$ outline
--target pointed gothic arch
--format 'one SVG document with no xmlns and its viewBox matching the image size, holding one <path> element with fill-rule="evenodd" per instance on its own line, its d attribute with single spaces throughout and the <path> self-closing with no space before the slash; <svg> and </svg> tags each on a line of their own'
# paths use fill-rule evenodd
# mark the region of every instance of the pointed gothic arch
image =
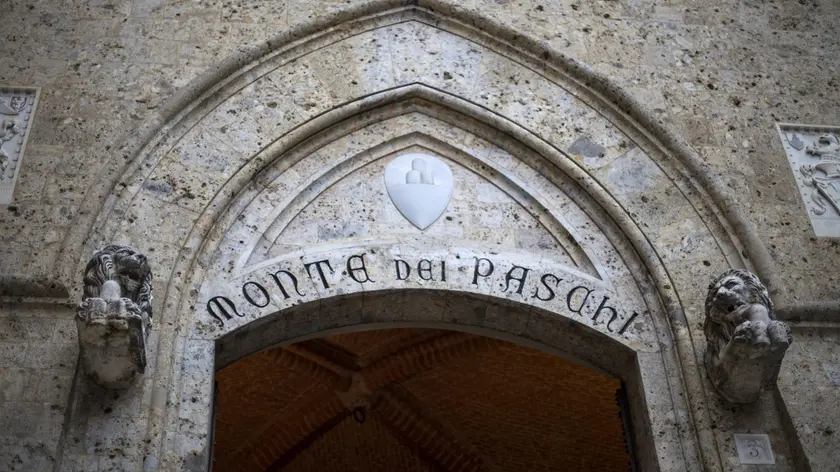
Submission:
<svg viewBox="0 0 840 472">
<path fill-rule="evenodd" d="M 704 404 L 705 397 L 697 363 L 696 313 L 687 313 L 672 273 L 678 273 L 681 262 L 668 236 L 646 228 L 645 219 L 663 211 L 662 199 L 638 199 L 639 189 L 580 154 L 571 153 L 568 146 L 581 136 L 605 152 L 607 160 L 622 161 L 628 174 L 638 173 L 641 188 L 661 192 L 694 226 L 699 238 L 726 266 L 743 266 L 743 224 L 729 207 L 722 208 L 707 192 L 708 183 L 687 165 L 689 153 L 648 122 L 614 90 L 572 61 L 546 56 L 532 45 L 519 44 L 507 34 L 492 35 L 474 26 L 464 17 L 445 17 L 425 7 L 413 6 L 366 12 L 329 27 L 319 24 L 298 39 L 266 44 L 230 61 L 204 84 L 197 83 L 178 109 L 147 125 L 148 137 L 135 136 L 132 165 L 119 178 L 88 233 L 73 236 L 66 242 L 68 258 L 78 257 L 80 246 L 95 247 L 106 241 L 138 243 L 147 224 L 177 222 L 163 246 L 169 248 L 162 279 L 168 284 L 161 302 L 164 321 L 176 328 L 156 338 L 154 397 L 183 399 L 192 392 L 205 392 L 213 367 L 196 359 L 214 359 L 216 347 L 278 316 L 287 306 L 272 306 L 237 325 L 213 331 L 213 319 L 201 310 L 226 282 L 238 281 L 261 237 L 272 229 L 265 219 L 270 211 L 283 212 L 272 199 L 259 200 L 273 182 L 300 161 L 324 170 L 290 193 L 304 207 L 315 198 L 299 196 L 331 181 L 322 179 L 336 164 L 319 163 L 307 146 L 315 149 L 391 118 L 414 113 L 445 123 L 467 136 L 503 145 L 523 174 L 508 176 L 497 166 L 483 176 L 497 188 L 514 182 L 512 193 L 541 204 L 555 200 L 535 190 L 552 190 L 570 200 L 584 220 L 563 224 L 559 213 L 548 211 L 557 234 L 574 235 L 585 227 L 600 243 L 588 249 L 579 237 L 566 250 L 582 272 L 600 274 L 613 253 L 621 260 L 613 282 L 598 288 L 642 301 L 651 331 L 644 337 L 622 341 L 605 325 L 598 335 L 631 348 L 637 362 L 646 364 L 634 379 L 661 374 L 667 388 L 657 393 L 652 384 L 642 385 L 638 395 L 662 401 L 648 410 L 648 434 L 667 409 L 678 413 L 670 425 L 678 432 L 676 444 L 652 439 L 650 460 L 665 469 L 668 454 L 678 448 L 682 467 L 691 470 L 720 467 Z M 409 42 L 400 55 L 403 64 L 414 46 L 426 54 L 437 44 L 451 49 L 438 51 L 442 61 L 390 76 L 391 82 L 374 75 L 346 90 L 323 85 L 329 72 L 312 73 L 320 59 L 348 54 L 356 59 L 371 52 L 369 42 L 389 39 L 392 67 L 398 42 L 390 34 Z M 155 403 L 148 432 L 153 451 L 180 451 L 167 466 L 201 468 L 206 440 L 200 406 Z M 367 152 L 373 161 L 393 155 L 383 151 L 395 143 L 427 149 L 460 164 L 483 160 L 447 138 L 440 125 L 435 130 L 411 129 L 375 144 L 363 144 L 350 158 Z M 472 50 L 496 69 L 519 74 L 512 84 L 488 82 L 479 87 L 444 75 L 480 80 L 482 62 L 468 63 Z M 570 318 L 524 299 L 514 299 L 547 320 L 549 329 L 562 331 Z M 318 326 L 277 335 L 253 344 L 258 349 L 323 332 Z M 337 296 L 365 293 L 364 287 L 355 286 L 340 293 L 322 293 L 299 303 L 334 302 Z M 226 271 L 230 252 L 242 257 L 222 279 L 207 278 Z M 610 138 L 604 143 L 577 131 L 586 127 Z M 190 184 L 160 193 L 172 176 Z M 526 175 L 546 179 L 526 190 Z M 250 239 L 245 258 L 235 243 Z M 483 257 L 479 244 L 468 248 L 474 258 Z M 269 267 L 281 255 L 253 262 Z M 534 338 L 540 345 L 562 350 L 562 346 Z M 524 96 L 505 98 L 513 89 L 526 91 Z M 487 292 L 494 305 L 505 297 Z M 64 270 L 74 271 L 76 261 L 68 261 Z M 282 87 L 309 83 L 297 91 Z M 460 290 L 437 286 L 449 294 Z M 516 265 L 503 257 L 503 267 Z M 751 241 L 747 248 L 760 252 Z"/>
<path fill-rule="evenodd" d="M 522 325 L 509 324 L 501 335 L 517 342 L 536 341 L 541 348 L 561 353 L 619 376 L 638 389 L 634 398 L 669 398 L 667 409 L 660 410 L 640 408 L 636 415 L 644 418 L 657 417 L 673 409 L 685 411 L 691 406 L 669 403 L 677 398 L 685 398 L 683 384 L 670 382 L 665 391 L 656 392 L 654 385 L 641 382 L 642 375 L 653 375 L 661 379 L 675 378 L 680 361 L 676 356 L 665 362 L 661 355 L 672 356 L 652 346 L 675 344 L 660 301 L 661 294 L 641 291 L 640 287 L 667 289 L 669 282 L 651 280 L 650 272 L 636 255 L 655 253 L 642 245 L 646 239 L 627 240 L 633 229 L 620 226 L 632 220 L 625 218 L 613 219 L 604 207 L 611 204 L 607 192 L 601 194 L 604 201 L 593 204 L 591 194 L 599 185 L 583 174 L 578 182 L 562 170 L 551 172 L 545 155 L 533 151 L 538 139 L 526 144 L 527 134 L 512 127 L 505 133 L 523 138 L 506 140 L 509 156 L 517 154 L 516 162 L 529 162 L 536 167 L 543 163 L 540 171 L 518 176 L 496 163 L 472 154 L 465 145 L 450 141 L 454 129 L 470 128 L 474 140 L 500 131 L 475 120 L 476 112 L 462 114 L 456 105 L 458 98 L 416 84 L 389 91 L 389 102 L 375 96 L 365 97 L 377 106 L 369 108 L 357 103 L 346 105 L 358 111 L 360 116 L 331 121 L 331 125 L 290 146 L 268 145 L 253 161 L 272 163 L 251 170 L 251 175 L 229 179 L 228 185 L 247 185 L 238 191 L 224 189 L 216 195 L 235 195 L 227 205 L 209 205 L 224 210 L 205 221 L 214 225 L 198 259 L 206 261 L 193 270 L 190 294 L 179 301 L 199 309 L 184 311 L 178 325 L 188 334 L 182 349 L 192 358 L 198 350 L 215 357 L 220 367 L 246 354 L 333 329 L 369 329 L 373 321 L 417 327 L 436 322 L 425 313 L 415 320 L 400 310 L 383 311 L 383 305 L 401 297 L 417 296 L 417 290 L 440 289 L 448 301 L 478 296 L 493 310 L 505 299 L 528 306 L 528 317 L 515 317 Z M 585 319 L 557 318 L 571 302 L 561 295 L 542 307 L 534 303 L 540 287 L 531 285 L 522 293 L 509 293 L 492 286 L 473 286 L 463 277 L 467 269 L 458 260 L 486 260 L 507 271 L 529 259 L 527 253 L 480 252 L 481 242 L 454 250 L 425 238 L 421 248 L 409 243 L 394 243 L 392 234 L 374 234 L 371 240 L 326 244 L 322 251 L 317 244 L 304 250 L 253 260 L 253 252 L 258 240 L 273 241 L 283 232 L 273 229 L 286 211 L 296 214 L 317 199 L 319 195 L 358 168 L 418 146 L 457 164 L 479 163 L 473 168 L 485 167 L 485 178 L 500 188 L 510 187 L 507 182 L 517 183 L 510 192 L 526 198 L 539 187 L 547 194 L 544 198 L 561 205 L 558 197 L 566 192 L 577 196 L 566 203 L 588 207 L 572 217 L 582 227 L 587 227 L 589 240 L 599 233 L 598 245 L 589 244 L 579 237 L 569 247 L 578 248 L 592 268 L 592 273 L 546 260 L 535 261 L 545 274 L 580 282 L 598 293 L 615 294 L 631 300 L 626 283 L 631 279 L 638 300 L 644 299 L 638 310 L 646 320 L 644 333 L 625 332 L 636 311 L 619 314 L 620 325 L 610 325 L 611 320 L 590 318 L 599 308 L 591 302 Z M 429 253 L 433 264 L 444 261 L 450 268 L 449 281 L 408 285 L 393 280 L 370 287 L 339 275 L 339 264 L 349 264 L 349 258 L 367 254 L 380 254 L 379 265 L 367 261 L 365 277 L 385 282 L 394 253 L 411 262 Z M 652 424 L 643 421 L 637 434 L 648 448 L 644 461 L 649 468 L 666 457 L 679 456 L 687 464 L 696 463 L 698 451 L 692 421 L 684 416 L 673 425 L 680 441 L 657 444 L 644 428 Z M 636 347 L 625 351 L 630 357 L 605 354 L 587 359 L 582 356 L 592 345 L 605 342 L 604 335 Z M 371 133 L 368 128 L 413 114 L 415 128 L 402 133 L 397 125 L 377 128 L 396 130 L 392 135 Z M 587 319 L 600 334 L 590 334 L 590 346 L 574 337 L 564 323 L 583 328 Z M 321 285 L 311 264 L 328 260 L 324 269 L 339 277 L 328 282 L 321 276 Z M 349 151 L 326 159 L 317 157 L 321 151 L 333 143 Z M 309 178 L 291 181 L 286 174 L 301 175 L 294 166 L 310 166 L 317 161 Z M 493 329 L 494 320 L 480 319 L 466 322 L 465 328 Z M 266 299 L 248 305 L 247 285 L 265 294 Z M 302 315 L 303 321 L 295 315 L 302 305 L 324 307 L 316 314 Z M 522 335 L 532 318 L 535 326 L 544 323 L 544 329 L 527 337 Z M 646 362 L 646 373 L 626 367 L 635 362 Z M 560 224 L 567 234 L 580 232 L 573 223 Z M 201 391 L 208 388 L 207 383 L 188 394 L 193 398 L 202 398 Z M 653 360 L 641 361 L 647 349 L 654 349 Z M 361 305 L 347 308 L 347 298 L 361 301 Z M 454 309 L 451 303 L 443 302 L 438 308 Z M 623 261 L 607 268 L 605 260 Z M 563 295 L 573 296 L 569 289 L 580 285 L 570 284 Z M 592 263 L 589 254 L 595 252 L 600 259 Z M 548 184 L 557 186 L 550 199 Z M 336 175 L 336 171 L 349 163 L 354 164 Z M 563 340 L 542 338 L 549 333 Z M 456 315 L 448 321 L 458 327 Z M 429 301 L 435 297 L 428 292 L 423 294 Z M 570 350 L 570 346 L 581 345 L 581 350 Z M 609 366 L 614 360 L 624 367 Z M 580 187 L 588 188 L 589 192 L 575 191 Z M 559 154 L 556 162 L 567 163 Z M 347 142 L 361 143 L 356 149 Z M 365 141 L 358 136 L 374 136 Z M 605 302 L 610 294 L 599 299 Z"/>
</svg>

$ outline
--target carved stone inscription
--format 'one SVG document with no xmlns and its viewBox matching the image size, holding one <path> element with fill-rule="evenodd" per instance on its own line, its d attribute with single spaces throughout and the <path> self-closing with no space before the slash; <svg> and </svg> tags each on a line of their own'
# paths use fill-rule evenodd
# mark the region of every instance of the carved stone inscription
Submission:
<svg viewBox="0 0 840 472">
<path fill-rule="evenodd" d="M 213 294 L 206 303 L 206 313 L 218 327 L 225 328 L 232 319 L 246 317 L 246 311 L 265 308 L 274 301 L 284 304 L 297 302 L 296 298 L 309 296 L 308 290 L 329 290 L 335 288 L 337 278 L 343 275 L 372 290 L 403 284 L 432 282 L 450 284 L 458 271 L 463 275 L 450 287 L 455 290 L 472 291 L 491 284 L 500 288 L 503 293 L 523 302 L 540 305 L 552 303 L 553 309 L 565 312 L 571 317 L 586 318 L 588 322 L 616 335 L 627 335 L 638 321 L 639 313 L 625 309 L 601 289 L 561 272 L 556 273 L 541 271 L 526 265 L 504 265 L 491 257 L 473 256 L 458 268 L 449 267 L 446 261 L 432 257 L 412 259 L 399 257 L 377 262 L 386 264 L 384 270 L 373 271 L 370 265 L 371 253 L 351 254 L 341 260 L 326 258 L 309 262 L 300 262 L 300 266 L 281 269 L 272 268 L 245 282 L 237 282 L 240 302 L 235 302 L 232 295 Z"/>
<path fill-rule="evenodd" d="M 11 204 L 14 187 L 19 171 L 32 120 L 37 102 L 38 89 L 32 88 L 6 88 L 0 87 L 0 204 Z"/>
<path fill-rule="evenodd" d="M 778 129 L 816 236 L 821 237 L 840 237 L 840 127 L 822 127 L 806 125 L 778 124 Z"/>
</svg>

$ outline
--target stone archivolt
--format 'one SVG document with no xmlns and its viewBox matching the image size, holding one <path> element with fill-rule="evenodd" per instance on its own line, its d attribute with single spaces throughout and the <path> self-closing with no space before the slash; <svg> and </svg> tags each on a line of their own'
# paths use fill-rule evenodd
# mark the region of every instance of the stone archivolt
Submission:
<svg viewBox="0 0 840 472">
<path fill-rule="evenodd" d="M 544 175 L 522 168 L 515 172 L 504 166 L 514 159 L 510 152 L 517 152 L 519 160 L 530 156 L 525 149 L 508 151 L 488 140 L 491 129 L 469 132 L 457 125 L 466 118 L 418 100 L 409 100 L 396 109 L 382 109 L 374 116 L 381 121 L 355 122 L 353 129 L 331 128 L 309 140 L 323 145 L 314 155 L 306 148 L 290 150 L 287 159 L 279 159 L 261 175 L 272 178 L 243 212 L 255 227 L 242 234 L 249 244 L 238 252 L 252 253 L 239 259 L 237 273 L 275 257 L 317 246 L 349 241 L 414 237 L 422 237 L 428 240 L 445 240 L 447 244 L 492 243 L 497 250 L 543 251 L 549 257 L 596 277 L 602 277 L 587 251 L 591 243 L 581 238 L 571 221 L 587 218 L 561 190 L 554 186 Z M 456 194 L 444 217 L 423 232 L 413 227 L 393 209 L 382 180 L 383 165 L 394 156 L 415 151 L 431 153 L 448 159 L 457 175 Z M 289 188 L 296 188 L 302 192 L 290 195 Z M 479 212 L 494 213 L 481 218 Z M 319 166 L 317 172 L 310 171 L 314 164 Z"/>
<path fill-rule="evenodd" d="M 220 350 L 250 330 L 206 330 L 196 313 L 216 288 L 244 270 L 289 253 L 278 247 L 289 235 L 283 229 L 338 176 L 337 156 L 315 152 L 329 143 L 319 133 L 344 128 L 343 136 L 401 113 L 401 107 L 415 107 L 438 119 L 447 114 L 452 135 L 439 134 L 439 143 L 456 143 L 463 153 L 435 150 L 431 139 L 413 141 L 465 167 L 478 163 L 478 174 L 501 189 L 509 182 L 527 183 L 506 193 L 542 223 L 580 268 L 589 268 L 627 297 L 643 300 L 652 331 L 638 344 L 586 331 L 587 336 L 631 350 L 644 376 L 636 378 L 637 395 L 649 401 L 642 417 L 651 419 L 640 436 L 668 422 L 677 424 L 674 435 L 650 438 L 649 449 L 640 453 L 642 463 L 662 469 L 720 470 L 719 431 L 713 430 L 699 366 L 702 315 L 683 306 L 699 278 L 706 279 L 719 269 L 746 265 L 737 233 L 760 266 L 768 261 L 737 215 L 737 205 L 725 204 L 728 221 L 698 180 L 704 178 L 691 154 L 628 103 L 625 96 L 572 61 L 556 60 L 536 44 L 522 45 L 514 32 L 483 32 L 462 21 L 413 6 L 375 13 L 366 10 L 339 28 L 328 28 L 281 46 L 270 42 L 220 69 L 222 74 L 194 87 L 181 109 L 164 110 L 166 127 L 136 143 L 135 159 L 120 181 L 102 184 L 120 189 L 116 197 L 107 200 L 91 233 L 67 241 L 131 240 L 148 236 L 166 250 L 164 266 L 172 268 L 165 302 L 178 329 L 161 333 L 156 399 L 192 395 L 199 401 L 168 407 L 165 419 L 150 425 L 151 450 L 200 450 L 195 462 L 206 459 L 207 415 L 214 352 L 220 358 L 231 354 Z M 289 339 L 347 325 L 349 317 L 325 313 L 344 292 L 317 292 L 313 302 L 327 301 L 315 321 L 273 315 L 241 320 L 267 329 L 236 354 L 256 351 Z M 435 136 L 419 121 L 384 141 L 358 143 L 347 158 L 372 149 L 382 158 L 400 136 Z M 475 137 L 503 145 L 508 163 L 482 169 L 482 149 L 466 143 Z M 559 325 L 573 330 L 561 316 L 528 335 L 562 350 L 569 340 L 552 338 Z M 521 319 L 499 328 L 492 319 L 468 320 L 477 326 L 523 334 L 529 316 L 542 320 L 543 313 L 533 308 Z M 178 470 L 187 458 L 162 457 L 165 470 Z M 364 310 L 387 321 L 390 310 Z M 561 210 L 542 202 L 569 201 Z M 615 369 L 604 356 L 592 362 Z M 490 245 L 489 239 L 475 238 L 473 246 Z M 579 345 L 567 348 L 587 355 Z M 150 225 L 163 229 L 148 235 Z M 279 192 L 264 191 L 275 184 Z M 371 321 L 352 318 L 352 324 Z"/>
</svg>

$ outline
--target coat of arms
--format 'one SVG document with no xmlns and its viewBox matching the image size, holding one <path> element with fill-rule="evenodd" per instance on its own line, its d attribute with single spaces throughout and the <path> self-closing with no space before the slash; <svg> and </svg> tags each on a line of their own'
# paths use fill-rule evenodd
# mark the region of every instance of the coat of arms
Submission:
<svg viewBox="0 0 840 472">
<path fill-rule="evenodd" d="M 32 102 L 32 97 L 26 96 L 12 96 L 5 100 L 0 100 L 0 114 L 10 116 L 17 116 L 22 111 Z"/>
<path fill-rule="evenodd" d="M 12 141 L 16 136 L 23 135 L 17 118 L 21 112 L 25 110 L 28 105 L 32 103 L 32 97 L 16 95 L 12 95 L 4 100 L 0 99 L 0 182 L 6 178 L 6 171 L 11 161 L 11 155 L 15 153 L 13 149 L 7 149 L 6 143 Z"/>
<path fill-rule="evenodd" d="M 804 178 L 804 184 L 810 188 L 810 199 L 814 206 L 812 210 L 815 215 L 823 215 L 830 206 L 840 217 L 840 147 L 837 136 L 833 134 L 822 134 L 813 145 L 805 148 L 806 154 L 819 158 L 819 162 L 815 164 L 805 164 L 800 167 L 800 172 Z"/>
<path fill-rule="evenodd" d="M 793 124 L 778 124 L 778 130 L 815 234 L 819 237 L 840 237 L 840 128 L 835 127 Z"/>
<path fill-rule="evenodd" d="M 388 193 L 396 207 L 404 217 L 420 230 L 424 230 L 438 219 L 444 212 L 451 198 L 453 187 L 453 177 L 450 168 L 441 160 L 433 156 L 422 154 L 406 154 L 396 158 L 389 163 L 385 170 L 385 182 Z"/>
</svg>

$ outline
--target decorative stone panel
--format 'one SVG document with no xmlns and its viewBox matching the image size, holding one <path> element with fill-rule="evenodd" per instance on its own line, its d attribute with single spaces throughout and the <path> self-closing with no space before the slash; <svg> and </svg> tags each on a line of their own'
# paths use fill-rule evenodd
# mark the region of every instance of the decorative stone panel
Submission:
<svg viewBox="0 0 840 472">
<path fill-rule="evenodd" d="M 816 237 L 840 237 L 840 127 L 778 123 L 777 127 L 813 229 Z"/>
<path fill-rule="evenodd" d="M 0 87 L 0 205 L 11 203 L 15 184 L 18 176 L 28 137 L 38 100 L 40 89 L 36 88 L 10 87 Z"/>
</svg>

